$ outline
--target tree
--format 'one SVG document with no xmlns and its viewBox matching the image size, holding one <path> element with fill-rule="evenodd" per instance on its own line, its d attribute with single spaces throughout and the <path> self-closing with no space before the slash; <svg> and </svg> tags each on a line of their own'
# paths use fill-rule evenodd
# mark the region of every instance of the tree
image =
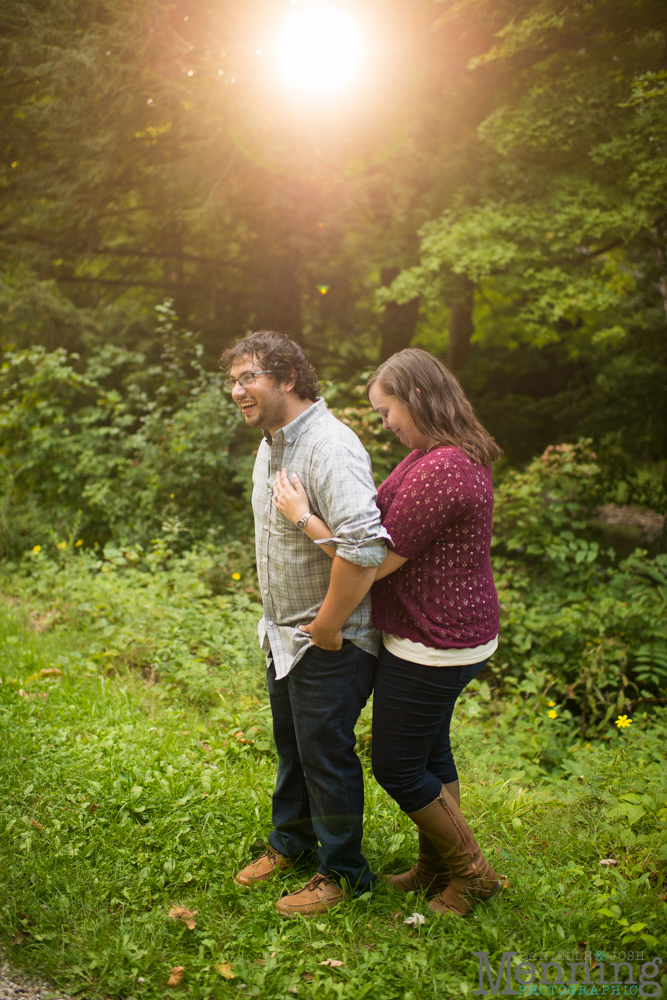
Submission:
<svg viewBox="0 0 667 1000">
<path fill-rule="evenodd" d="M 598 437 L 614 429 L 627 445 L 653 459 L 665 455 L 667 419 L 667 330 L 665 265 L 667 260 L 667 12 L 661 3 L 645 0 L 630 5 L 611 0 L 588 4 L 573 0 L 514 3 L 502 0 L 467 0 L 446 3 L 442 29 L 464 22 L 472 29 L 492 26 L 496 42 L 479 50 L 469 69 L 472 74 L 496 67 L 497 104 L 477 129 L 485 166 L 476 183 L 459 189 L 441 214 L 420 228 L 420 263 L 398 276 L 390 291 L 399 303 L 420 294 L 432 302 L 449 299 L 452 280 L 458 275 L 469 296 L 475 291 L 479 343 L 488 348 L 543 352 L 554 348 L 577 361 L 582 383 L 578 391 L 572 384 L 553 401 Z M 473 326 L 463 304 L 452 308 L 451 358 L 462 367 Z"/>
</svg>

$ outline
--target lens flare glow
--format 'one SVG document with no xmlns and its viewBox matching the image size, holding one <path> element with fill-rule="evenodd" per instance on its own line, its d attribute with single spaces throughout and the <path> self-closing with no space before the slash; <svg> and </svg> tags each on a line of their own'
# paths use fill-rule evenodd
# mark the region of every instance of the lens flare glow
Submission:
<svg viewBox="0 0 667 1000">
<path fill-rule="evenodd" d="M 276 52 L 281 73 L 289 84 L 303 93 L 318 96 L 335 93 L 354 81 L 361 67 L 363 48 L 361 35 L 353 20 L 341 12 L 313 0 L 295 7 L 284 30 L 277 42 Z"/>
</svg>

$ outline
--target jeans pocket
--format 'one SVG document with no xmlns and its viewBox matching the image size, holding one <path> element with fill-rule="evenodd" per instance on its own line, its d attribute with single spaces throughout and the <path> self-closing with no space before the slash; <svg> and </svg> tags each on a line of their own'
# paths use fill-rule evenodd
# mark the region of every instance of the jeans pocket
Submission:
<svg viewBox="0 0 667 1000">
<path fill-rule="evenodd" d="M 320 647 L 316 644 L 314 642 L 310 648 L 314 651 L 326 655 L 324 656 L 340 654 L 351 645 L 352 645 L 351 640 L 344 638 L 341 646 L 337 649 L 327 649 L 323 647 Z"/>
</svg>

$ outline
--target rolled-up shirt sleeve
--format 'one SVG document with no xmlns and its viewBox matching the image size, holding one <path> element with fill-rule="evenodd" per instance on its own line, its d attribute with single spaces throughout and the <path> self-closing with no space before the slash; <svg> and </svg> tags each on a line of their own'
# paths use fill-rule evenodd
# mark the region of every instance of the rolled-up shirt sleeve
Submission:
<svg viewBox="0 0 667 1000">
<path fill-rule="evenodd" d="M 318 514 L 331 530 L 332 538 L 319 540 L 319 544 L 335 545 L 339 556 L 349 562 L 368 568 L 380 566 L 386 555 L 386 540 L 392 540 L 381 524 L 369 456 L 360 444 L 358 449 L 350 447 L 344 449 L 328 450 L 322 449 L 314 462 L 312 471 L 313 481 L 314 505 Z"/>
</svg>

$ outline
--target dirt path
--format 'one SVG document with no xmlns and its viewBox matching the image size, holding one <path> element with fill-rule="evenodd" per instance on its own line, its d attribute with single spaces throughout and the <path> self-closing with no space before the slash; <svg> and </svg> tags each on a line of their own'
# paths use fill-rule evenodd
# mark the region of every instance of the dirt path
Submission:
<svg viewBox="0 0 667 1000">
<path fill-rule="evenodd" d="M 71 1000 L 60 993 L 57 989 L 47 985 L 43 981 L 27 975 L 20 971 L 12 968 L 0 957 L 0 1000 Z"/>
</svg>

